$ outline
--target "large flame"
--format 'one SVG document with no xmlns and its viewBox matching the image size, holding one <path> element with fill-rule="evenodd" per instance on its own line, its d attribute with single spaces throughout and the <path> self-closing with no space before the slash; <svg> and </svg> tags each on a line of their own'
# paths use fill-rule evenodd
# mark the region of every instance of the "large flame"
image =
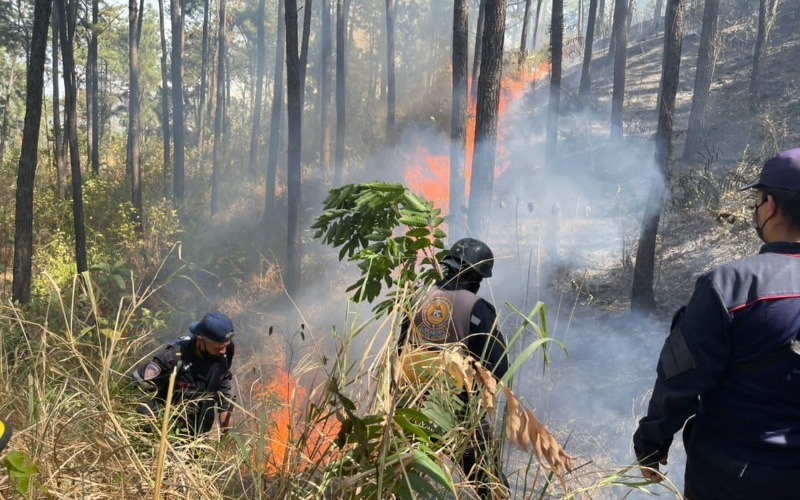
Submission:
<svg viewBox="0 0 800 500">
<path fill-rule="evenodd" d="M 418 145 L 403 153 L 405 161 L 404 178 L 407 187 L 433 203 L 435 207 L 441 209 L 443 215 L 448 212 L 450 164 L 449 152 L 445 154 L 432 152 L 426 146 Z M 504 143 L 510 131 L 503 119 L 509 108 L 520 101 L 532 84 L 549 72 L 549 64 L 543 63 L 532 71 L 516 71 L 504 76 L 501 82 L 501 90 L 498 109 L 498 124 L 495 178 L 506 172 L 509 166 Z M 469 197 L 469 187 L 474 149 L 475 133 L 475 102 L 471 98 L 468 107 L 465 172 L 465 197 Z"/>
<path fill-rule="evenodd" d="M 278 369 L 273 379 L 258 390 L 258 397 L 270 405 L 268 412 L 268 425 L 266 435 L 267 452 L 265 455 L 264 472 L 271 475 L 305 470 L 312 465 L 326 462 L 332 458 L 331 445 L 339 430 L 339 422 L 334 418 L 330 418 L 309 424 L 305 418 L 304 408 L 306 396 L 306 391 L 288 372 Z"/>
</svg>

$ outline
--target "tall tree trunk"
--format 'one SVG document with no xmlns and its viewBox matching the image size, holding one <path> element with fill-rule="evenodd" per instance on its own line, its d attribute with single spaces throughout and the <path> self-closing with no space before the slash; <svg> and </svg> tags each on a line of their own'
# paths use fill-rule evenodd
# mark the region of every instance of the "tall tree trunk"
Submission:
<svg viewBox="0 0 800 500">
<path fill-rule="evenodd" d="M 605 32 L 605 4 L 606 0 L 599 0 L 598 9 L 596 28 L 595 36 L 604 36 Z"/>
<path fill-rule="evenodd" d="M 585 39 L 584 55 L 583 59 L 580 83 L 579 88 L 579 101 L 583 104 L 587 103 L 591 89 L 591 78 L 590 69 L 593 50 L 594 37 L 597 15 L 598 0 L 590 0 L 588 18 L 588 22 Z"/>
<path fill-rule="evenodd" d="M 626 14 L 626 0 L 616 0 L 614 10 L 614 26 L 611 28 L 614 33 L 615 46 L 614 55 L 614 72 L 612 95 L 611 126 L 611 138 L 621 138 L 623 125 L 623 111 L 626 69 L 627 35 L 625 28 Z"/>
<path fill-rule="evenodd" d="M 556 162 L 558 139 L 558 129 L 560 110 L 561 81 L 563 50 L 563 0 L 553 0 L 550 32 L 551 62 L 549 102 L 547 119 L 545 161 L 546 168 L 551 171 L 556 167 Z"/>
<path fill-rule="evenodd" d="M 493 188 L 497 133 L 498 111 L 502 71 L 502 59 L 505 34 L 506 0 L 489 0 L 486 4 L 482 42 L 483 43 L 476 109 L 475 146 L 472 169 L 468 215 L 468 224 L 470 233 L 478 238 L 487 238 L 490 228 L 491 200 Z"/>
<path fill-rule="evenodd" d="M 218 26 L 217 57 L 216 107 L 214 129 L 213 159 L 212 163 L 210 212 L 212 216 L 217 214 L 219 206 L 219 192 L 220 172 L 225 154 L 224 140 L 223 136 L 225 119 L 225 93 L 226 85 L 225 80 L 226 72 L 225 68 L 226 56 L 226 27 L 227 21 L 226 0 L 219 0 Z"/>
<path fill-rule="evenodd" d="M 12 289 L 12 300 L 25 304 L 30 303 L 32 272 L 34 183 L 38 156 L 39 134 L 44 88 L 44 71 L 46 60 L 48 25 L 52 4 L 51 0 L 35 0 L 33 26 L 30 45 L 26 89 L 26 108 L 24 121 L 22 143 L 18 171 L 15 210 L 15 230 Z"/>
<path fill-rule="evenodd" d="M 706 115 L 711 82 L 716 60 L 717 51 L 716 44 L 719 4 L 719 0 L 706 0 L 704 9 L 703 22 L 698 52 L 697 66 L 692 101 L 685 146 L 682 158 L 689 160 L 699 151 L 705 142 L 706 130 Z"/>
<path fill-rule="evenodd" d="M 53 114 L 54 155 L 57 179 L 58 198 L 62 200 L 66 199 L 68 189 L 67 182 L 68 178 L 66 154 L 66 139 L 61 122 L 61 107 L 59 76 L 59 42 L 58 31 L 60 22 L 58 18 L 58 9 L 51 9 L 52 29 L 52 58 Z"/>
<path fill-rule="evenodd" d="M 161 113 L 163 160 L 162 161 L 162 178 L 164 194 L 168 195 L 167 180 L 171 169 L 170 154 L 171 145 L 170 138 L 169 103 L 168 73 L 167 66 L 167 50 L 165 30 L 164 0 L 159 0 L 159 22 L 161 49 L 160 65 L 161 73 Z"/>
<path fill-rule="evenodd" d="M 653 17 L 655 22 L 655 26 L 658 26 L 658 24 L 662 16 L 663 8 L 664 7 L 663 0 L 656 0 L 654 8 L 654 12 Z"/>
<path fill-rule="evenodd" d="M 4 162 L 6 150 L 6 144 L 8 133 L 8 127 L 11 102 L 12 93 L 14 92 L 14 87 L 16 78 L 17 60 L 16 55 L 11 56 L 9 75 L 5 91 L 5 96 L 3 100 L 3 108 L 2 125 L 0 128 L 0 163 Z"/>
<path fill-rule="evenodd" d="M 203 24 L 201 48 L 201 67 L 200 84 L 198 108 L 198 161 L 202 163 L 204 161 L 205 139 L 205 124 L 208 80 L 208 48 L 210 12 L 209 0 L 204 0 L 203 14 L 204 18 Z"/>
<path fill-rule="evenodd" d="M 258 13 L 256 18 L 257 26 L 257 47 L 256 74 L 253 121 L 252 122 L 248 167 L 249 174 L 251 178 L 255 177 L 257 172 L 260 130 L 261 124 L 261 118 L 265 68 L 266 64 L 266 47 L 265 20 L 266 0 L 259 0 Z"/>
<path fill-rule="evenodd" d="M 141 229 L 144 222 L 143 215 L 140 157 L 140 148 L 141 132 L 140 115 L 141 101 L 139 85 L 140 73 L 140 66 L 139 53 L 143 5 L 144 0 L 129 0 L 129 116 L 127 134 L 127 169 L 131 176 L 131 192 L 137 227 Z"/>
<path fill-rule="evenodd" d="M 185 184 L 185 138 L 183 92 L 183 47 L 184 43 L 183 30 L 183 13 L 181 0 L 170 0 L 170 6 L 172 51 L 171 68 L 173 116 L 173 193 L 176 205 L 181 206 L 184 200 Z"/>
<path fill-rule="evenodd" d="M 632 311 L 651 311 L 655 308 L 654 285 L 655 252 L 656 240 L 664 200 L 666 169 L 672 155 L 672 141 L 673 119 L 679 76 L 682 43 L 683 13 L 683 0 L 668 0 L 665 27 L 664 52 L 660 94 L 662 97 L 658 106 L 658 126 L 656 134 L 655 162 L 657 167 L 651 183 L 638 244 L 632 288 L 631 307 Z"/>
<path fill-rule="evenodd" d="M 476 98 L 478 91 L 478 83 L 480 75 L 483 43 L 482 41 L 484 32 L 485 18 L 485 13 L 487 5 L 487 0 L 480 0 L 477 21 L 474 50 L 471 82 L 471 92 L 473 99 Z"/>
<path fill-rule="evenodd" d="M 584 17 L 584 0 L 578 0 L 578 20 L 576 28 L 577 36 L 580 36 L 583 31 Z"/>
<path fill-rule="evenodd" d="M 341 186 L 344 176 L 344 150 L 346 126 L 346 104 L 345 100 L 346 78 L 345 45 L 347 0 L 337 0 L 336 47 L 336 136 L 334 178 L 334 186 Z"/>
<path fill-rule="evenodd" d="M 276 54 L 274 71 L 272 105 L 271 110 L 269 146 L 266 173 L 265 198 L 265 212 L 264 220 L 269 221 L 275 209 L 275 200 L 277 169 L 282 118 L 284 81 L 285 39 L 284 0 L 279 0 L 279 10 L 277 22 Z"/>
<path fill-rule="evenodd" d="M 330 63 L 332 47 L 331 5 L 329 0 L 322 0 L 322 29 L 320 45 L 320 102 L 319 106 L 320 112 L 320 162 L 325 169 L 330 168 L 330 133 L 329 110 L 331 91 L 331 82 Z"/>
<path fill-rule="evenodd" d="M 449 199 L 449 237 L 453 242 L 465 234 L 466 224 L 465 176 L 468 90 L 469 43 L 468 0 L 455 0 L 454 7 L 452 53 L 452 94 L 450 160 Z"/>
<path fill-rule="evenodd" d="M 65 93 L 66 123 L 66 134 L 68 138 L 72 180 L 73 218 L 75 238 L 75 252 L 77 272 L 79 274 L 88 270 L 86 248 L 82 193 L 82 181 L 77 130 L 77 112 L 74 55 L 72 43 L 72 39 L 68 34 L 68 26 L 75 23 L 69 20 L 66 5 L 66 0 L 56 0 L 56 7 L 59 11 L 60 26 L 59 31 L 61 46 Z"/>
<path fill-rule="evenodd" d="M 301 79 L 300 59 L 298 55 L 298 25 L 296 0 L 286 0 L 285 14 L 286 32 L 287 109 L 289 141 L 287 163 L 287 189 L 288 209 L 285 281 L 286 292 L 289 297 L 296 297 L 300 289 L 301 263 L 302 254 L 301 241 L 302 228 L 301 207 L 301 179 L 302 101 L 303 86 Z"/>
<path fill-rule="evenodd" d="M 542 0 L 537 0 L 537 5 L 535 17 L 534 22 L 534 28 L 532 40 L 532 49 L 535 53 L 537 45 L 539 24 L 540 22 L 541 16 Z"/>
<path fill-rule="evenodd" d="M 763 49 L 766 40 L 767 30 L 767 4 L 767 0 L 759 0 L 759 7 L 758 26 L 756 40 L 753 54 L 751 75 L 749 88 L 750 100 L 750 108 L 751 112 L 757 111 L 759 99 L 760 77 L 760 66 Z"/>
<path fill-rule="evenodd" d="M 88 157 L 92 172 L 95 176 L 99 175 L 99 129 L 98 125 L 99 117 L 97 84 L 98 85 L 97 69 L 98 55 L 98 39 L 97 35 L 99 19 L 99 0 L 92 0 L 91 4 L 92 14 L 92 25 L 90 31 L 90 39 L 88 49 L 86 75 L 86 91 L 87 113 L 86 119 L 87 133 L 87 149 Z"/>
<path fill-rule="evenodd" d="M 385 0 L 386 10 L 386 30 L 387 52 L 387 113 L 386 134 L 388 144 L 394 144 L 395 112 L 395 101 L 396 97 L 395 80 L 395 41 L 394 24 L 395 0 Z"/>
<path fill-rule="evenodd" d="M 525 4 L 523 18 L 520 40 L 520 46 L 519 50 L 520 54 L 520 64 L 524 63 L 525 57 L 527 53 L 527 38 L 530 21 L 532 14 L 532 0 L 525 0 Z"/>
<path fill-rule="evenodd" d="M 300 44 L 299 61 L 300 99 L 300 105 L 301 113 L 305 106 L 305 95 L 306 75 L 309 49 L 311 18 L 313 4 L 313 0 L 305 0 L 303 22 L 302 39 Z M 301 163 L 302 161 L 302 149 L 301 151 Z"/>
</svg>

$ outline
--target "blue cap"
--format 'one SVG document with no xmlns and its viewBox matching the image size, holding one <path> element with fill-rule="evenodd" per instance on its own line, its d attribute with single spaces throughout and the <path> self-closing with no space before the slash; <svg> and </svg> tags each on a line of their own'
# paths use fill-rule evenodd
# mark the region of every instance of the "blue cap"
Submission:
<svg viewBox="0 0 800 500">
<path fill-rule="evenodd" d="M 219 312 L 212 312 L 205 315 L 202 320 L 191 323 L 188 330 L 194 335 L 200 335 L 213 341 L 218 342 L 225 342 L 231 339 L 234 334 L 234 329 L 232 321 L 225 315 Z"/>
<path fill-rule="evenodd" d="M 785 151 L 766 161 L 763 166 L 758 180 L 740 188 L 740 190 L 755 188 L 765 188 L 782 189 L 794 191 L 800 191 L 800 148 L 797 148 Z"/>
</svg>

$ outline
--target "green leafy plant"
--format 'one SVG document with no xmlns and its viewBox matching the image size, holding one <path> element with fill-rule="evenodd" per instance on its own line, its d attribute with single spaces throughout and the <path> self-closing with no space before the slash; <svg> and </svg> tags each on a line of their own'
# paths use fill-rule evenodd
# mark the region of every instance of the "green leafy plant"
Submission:
<svg viewBox="0 0 800 500">
<path fill-rule="evenodd" d="M 339 258 L 357 262 L 362 274 L 358 280 L 347 288 L 347 292 L 354 291 L 353 300 L 360 302 L 365 299 L 370 303 L 380 295 L 383 287 L 400 290 L 417 280 L 424 282 L 433 281 L 441 275 L 437 259 L 444 248 L 445 232 L 439 228 L 444 220 L 440 215 L 441 211 L 433 207 L 433 203 L 425 200 L 398 183 L 370 182 L 362 184 L 350 184 L 331 190 L 323 203 L 324 211 L 315 221 L 311 227 L 316 230 L 314 237 L 335 247 L 340 247 Z M 393 300 L 389 298 L 374 306 L 376 312 L 384 312 L 392 308 Z M 407 231 L 399 232 L 399 226 L 405 226 Z"/>
<path fill-rule="evenodd" d="M 21 495 L 26 496 L 30 490 L 32 477 L 39 473 L 38 467 L 34 462 L 32 458 L 24 452 L 19 450 L 15 450 L 10 452 L 4 457 L 3 462 L 8 472 L 9 478 L 15 489 Z"/>
</svg>

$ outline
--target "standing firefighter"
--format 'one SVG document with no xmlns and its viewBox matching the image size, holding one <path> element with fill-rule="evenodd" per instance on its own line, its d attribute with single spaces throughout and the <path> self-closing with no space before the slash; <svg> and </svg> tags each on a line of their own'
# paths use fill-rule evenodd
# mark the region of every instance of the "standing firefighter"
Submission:
<svg viewBox="0 0 800 500">
<path fill-rule="evenodd" d="M 502 378 L 508 369 L 508 362 L 504 337 L 496 327 L 497 314 L 493 305 L 476 295 L 483 279 L 491 277 L 494 259 L 493 253 L 485 243 L 473 238 L 465 238 L 456 242 L 442 261 L 444 277 L 419 296 L 413 317 L 404 325 L 399 344 L 421 345 L 462 344 L 473 358 L 479 361 L 498 378 Z M 473 444 L 465 451 L 461 463 L 468 480 L 476 482 L 482 497 L 490 497 L 490 492 L 486 484 L 492 480 L 484 469 L 487 465 L 494 470 L 494 476 L 504 481 L 499 461 L 489 457 L 481 464 L 483 456 L 491 453 L 492 432 L 488 423 L 484 418 L 474 437 Z M 466 393 L 462 393 L 462 399 L 466 400 Z"/>
<path fill-rule="evenodd" d="M 139 413 L 155 416 L 166 402 L 170 377 L 174 367 L 178 367 L 172 401 L 172 408 L 179 420 L 182 432 L 195 436 L 210 431 L 213 425 L 216 410 L 222 433 L 227 432 L 232 425 L 231 366 L 234 353 L 233 335 L 234 331 L 232 321 L 223 313 L 213 312 L 205 315 L 202 320 L 191 324 L 189 330 L 192 335 L 183 337 L 168 345 L 143 366 L 136 370 L 134 377 L 139 386 L 156 393 L 148 403 L 141 403 L 137 409 Z"/>
<path fill-rule="evenodd" d="M 800 494 L 800 349 L 798 342 L 800 327 L 800 149 L 792 149 L 765 162 L 757 181 L 742 188 L 755 190 L 753 219 L 757 233 L 764 243 L 758 255 L 721 265 L 700 277 L 688 305 L 677 313 L 659 359 L 655 385 L 646 416 L 641 419 L 633 438 L 635 451 L 640 464 L 652 467 L 641 471 L 646 478 L 658 481 L 662 477 L 653 471 L 666 462 L 673 435 L 682 427 L 687 456 L 684 495 L 690 500 L 715 499 L 797 499 Z"/>
</svg>

